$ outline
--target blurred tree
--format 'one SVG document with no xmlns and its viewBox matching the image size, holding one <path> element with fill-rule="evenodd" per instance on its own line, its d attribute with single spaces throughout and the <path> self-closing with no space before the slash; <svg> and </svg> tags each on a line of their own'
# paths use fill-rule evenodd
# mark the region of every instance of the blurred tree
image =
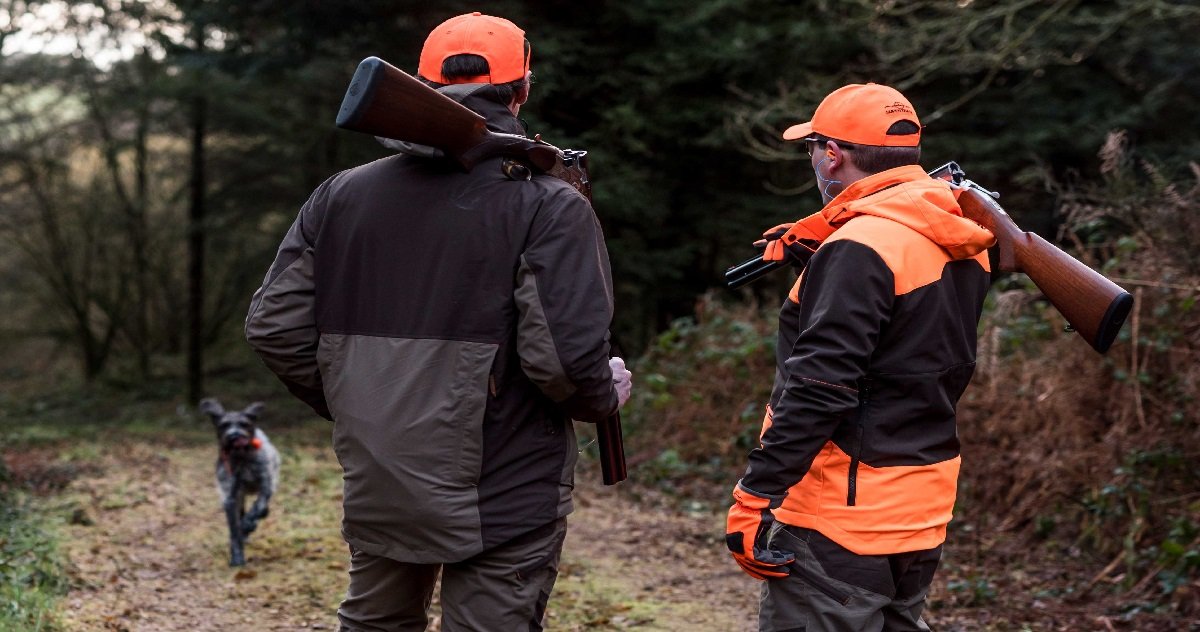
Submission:
<svg viewBox="0 0 1200 632">
<path fill-rule="evenodd" d="M 89 146 L 81 104 L 73 90 L 74 64 L 59 57 L 32 56 L 7 61 L 0 70 L 5 79 L 22 76 L 38 76 L 38 83 L 5 81 L 6 89 L 0 93 L 0 209 L 0 235 L 24 255 L 21 262 L 29 274 L 41 282 L 34 287 L 34 297 L 44 308 L 38 312 L 42 332 L 75 344 L 80 353 L 84 375 L 89 379 L 96 377 L 104 367 L 130 304 L 128 273 L 122 238 L 108 229 L 115 209 L 105 203 L 106 185 L 99 157 Z"/>
<path fill-rule="evenodd" d="M 1056 196 L 1046 184 L 1091 171 L 1105 132 L 1119 127 L 1164 169 L 1178 170 L 1200 157 L 1200 132 L 1184 124 L 1200 86 L 1200 59 L 1188 38 L 1200 27 L 1200 7 L 1170 0 L 846 1 L 641 0 L 637 2 L 502 0 L 486 8 L 525 27 L 533 46 L 534 93 L 522 116 L 551 143 L 591 151 L 596 207 L 609 238 L 618 298 L 617 336 L 631 354 L 675 318 L 692 313 L 696 297 L 719 282 L 724 268 L 753 254 L 748 244 L 765 228 L 818 209 L 808 161 L 777 137 L 784 126 L 809 117 L 822 96 L 845 82 L 877 81 L 897 85 L 913 99 L 928 126 L 924 152 L 927 166 L 958 159 L 975 179 L 1003 192 L 1006 205 L 1027 227 L 1052 234 Z M 336 130 L 331 123 L 356 62 L 374 54 L 412 71 L 427 30 L 449 16 L 477 8 L 466 1 L 354 0 L 338 3 L 286 3 L 279 0 L 185 0 L 169 5 L 138 0 L 72 1 L 77 24 L 102 25 L 110 48 L 128 40 L 139 53 L 104 67 L 87 82 L 69 88 L 89 115 L 119 219 L 112 226 L 128 234 L 129 292 L 138 304 L 117 327 L 145 368 L 147 354 L 181 350 L 180 324 L 192 313 L 204 318 L 191 347 L 234 339 L 233 330 L 282 233 L 309 191 L 340 169 L 387 155 L 372 138 Z M 160 298 L 185 284 L 183 220 L 189 199 L 205 203 L 201 231 L 205 295 L 194 309 Z M 188 198 L 184 150 L 203 135 L 205 182 Z M 776 302 L 788 274 L 748 290 Z M 205 102 L 204 134 L 195 134 L 197 100 Z M 3 0 L 10 16 L 38 3 Z M 155 222 L 170 216 L 172 234 Z M 205 37 L 191 37 L 202 23 Z"/>
</svg>

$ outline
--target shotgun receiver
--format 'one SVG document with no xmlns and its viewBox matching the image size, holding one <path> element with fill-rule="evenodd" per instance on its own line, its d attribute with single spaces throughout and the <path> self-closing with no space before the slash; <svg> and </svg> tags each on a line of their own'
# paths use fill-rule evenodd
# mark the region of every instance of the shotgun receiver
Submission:
<svg viewBox="0 0 1200 632">
<path fill-rule="evenodd" d="M 503 156 L 508 158 L 501 167 L 511 179 L 528 179 L 532 175 L 529 168 L 558 177 L 570 184 L 591 202 L 591 188 L 587 170 L 587 152 L 580 150 L 562 150 L 541 140 L 488 130 L 483 117 L 377 57 L 368 57 L 361 62 L 351 80 L 335 121 L 337 127 L 385 138 L 438 148 L 468 172 L 487 157 Z M 627 477 L 620 418 L 619 412 L 596 424 L 603 481 L 606 485 L 616 484 Z"/>
<path fill-rule="evenodd" d="M 965 178 L 965 174 L 956 162 L 950 162 L 929 172 L 930 177 L 946 180 L 958 193 L 958 202 L 965 217 L 974 221 L 993 233 L 997 241 L 997 254 L 994 270 L 1025 273 L 1067 320 L 1070 330 L 1076 331 L 1098 352 L 1105 353 L 1111 345 L 1132 308 L 1133 297 L 1122 288 L 1036 234 L 1021 230 L 996 201 L 998 195 Z M 735 289 L 787 264 L 782 261 L 764 261 L 761 255 L 729 268 L 725 273 L 727 286 Z"/>
</svg>

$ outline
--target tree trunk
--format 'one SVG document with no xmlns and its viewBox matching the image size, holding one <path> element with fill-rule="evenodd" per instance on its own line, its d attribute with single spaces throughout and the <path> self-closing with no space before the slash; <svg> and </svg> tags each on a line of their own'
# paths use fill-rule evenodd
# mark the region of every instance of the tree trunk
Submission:
<svg viewBox="0 0 1200 632">
<path fill-rule="evenodd" d="M 204 304 L 205 290 L 204 286 L 205 214 L 205 172 L 204 168 L 207 103 L 203 93 L 203 82 L 198 80 L 192 105 L 191 195 L 188 249 L 189 255 L 189 329 L 187 362 L 188 396 L 191 403 L 198 402 L 203 396 Z M 204 48 L 204 27 L 199 23 L 195 28 L 196 54 L 202 56 Z"/>
<path fill-rule="evenodd" d="M 134 274 L 134 329 L 138 339 L 135 343 L 139 373 L 144 381 L 151 377 L 150 359 L 153 343 L 150 328 L 150 293 L 149 276 L 151 272 L 149 249 L 148 139 L 151 116 L 150 95 L 141 96 L 142 101 L 138 110 L 135 144 L 135 201 L 132 207 L 136 212 L 131 218 L 130 235 L 135 267 Z M 142 87 L 148 86 L 151 79 L 148 67 L 151 62 L 149 50 L 144 47 L 138 59 Z"/>
</svg>

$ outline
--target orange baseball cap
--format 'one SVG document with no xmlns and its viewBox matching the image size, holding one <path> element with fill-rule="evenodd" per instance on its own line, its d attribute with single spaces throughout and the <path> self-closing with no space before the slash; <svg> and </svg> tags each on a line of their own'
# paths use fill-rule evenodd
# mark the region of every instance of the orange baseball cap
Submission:
<svg viewBox="0 0 1200 632">
<path fill-rule="evenodd" d="M 877 146 L 918 146 L 920 142 L 920 123 L 912 104 L 898 91 L 890 87 L 873 83 L 847 85 L 829 94 L 818 106 L 811 121 L 789 127 L 783 134 L 784 140 L 796 140 L 809 138 L 818 135 L 853 144 Z M 909 121 L 918 126 L 918 133 L 902 135 L 888 135 L 887 130 L 897 121 Z"/>
<path fill-rule="evenodd" d="M 516 81 L 524 78 L 529 68 L 529 58 L 526 54 L 524 31 L 507 19 L 473 12 L 448 19 L 430 32 L 424 44 L 419 61 L 418 74 L 431 81 L 443 84 L 458 83 L 484 83 L 501 84 Z M 483 57 L 488 63 L 491 74 L 450 80 L 442 75 L 442 65 L 445 59 L 457 54 L 473 54 Z"/>
</svg>

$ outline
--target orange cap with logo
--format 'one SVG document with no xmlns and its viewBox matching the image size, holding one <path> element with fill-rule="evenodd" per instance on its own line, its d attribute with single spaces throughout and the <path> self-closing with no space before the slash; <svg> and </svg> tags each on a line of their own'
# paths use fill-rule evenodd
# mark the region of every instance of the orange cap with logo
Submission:
<svg viewBox="0 0 1200 632">
<path fill-rule="evenodd" d="M 443 84 L 458 83 L 484 83 L 501 84 L 516 81 L 524 78 L 529 68 L 529 58 L 526 53 L 524 31 L 507 19 L 473 12 L 448 19 L 430 32 L 424 44 L 419 61 L 418 74 L 431 81 Z M 442 75 L 442 64 L 446 58 L 461 54 L 473 54 L 482 57 L 488 62 L 490 74 L 474 77 L 462 77 L 451 80 Z"/>
<path fill-rule="evenodd" d="M 817 135 L 854 144 L 876 146 L 918 146 L 920 142 L 920 123 L 912 104 L 896 89 L 879 84 L 869 83 L 847 85 L 829 94 L 818 106 L 811 121 L 789 127 L 782 135 L 785 140 L 807 139 Z M 888 135 L 887 130 L 897 121 L 910 121 L 919 128 L 916 134 Z"/>
</svg>

